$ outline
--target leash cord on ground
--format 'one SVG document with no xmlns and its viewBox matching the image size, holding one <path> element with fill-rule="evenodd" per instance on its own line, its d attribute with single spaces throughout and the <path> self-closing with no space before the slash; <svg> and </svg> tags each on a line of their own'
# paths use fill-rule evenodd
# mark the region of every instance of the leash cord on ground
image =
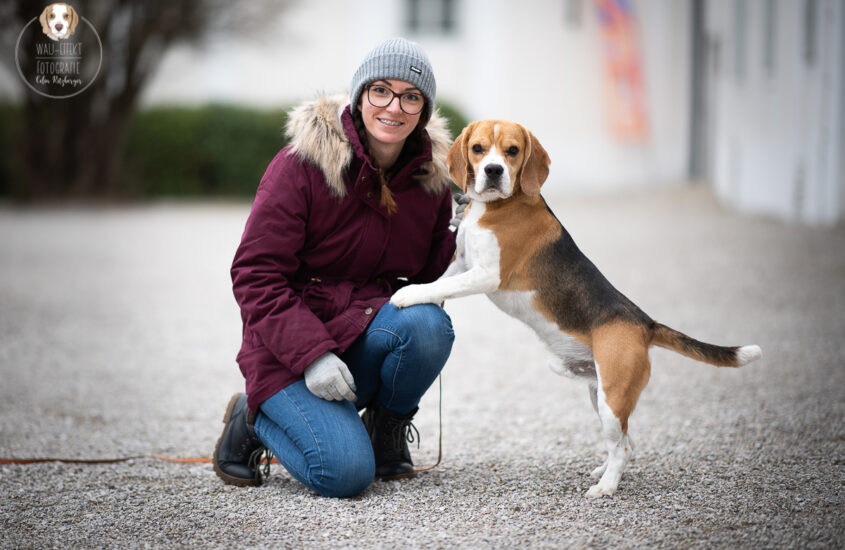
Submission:
<svg viewBox="0 0 845 550">
<path fill-rule="evenodd" d="M 178 463 L 212 463 L 212 457 L 176 458 L 159 455 L 149 454 L 114 458 L 88 459 L 54 458 L 0 458 L 0 464 L 15 464 L 20 465 L 50 463 L 81 464 L 87 465 L 119 463 L 142 459 L 150 459 Z M 442 419 L 442 376 L 439 376 L 439 402 L 438 406 L 439 422 L 438 455 L 437 461 L 430 466 L 415 468 L 417 472 L 432 470 L 440 464 L 442 459 L 442 431 L 443 426 Z M 279 463 L 278 459 L 274 458 L 270 463 Z"/>
<path fill-rule="evenodd" d="M 415 468 L 414 471 L 419 472 L 431 470 L 437 467 L 442 462 L 442 446 L 443 424 L 442 406 L 443 402 L 443 389 L 442 374 L 438 374 L 439 388 L 438 410 L 439 424 L 438 451 L 437 461 L 431 466 Z"/>
</svg>

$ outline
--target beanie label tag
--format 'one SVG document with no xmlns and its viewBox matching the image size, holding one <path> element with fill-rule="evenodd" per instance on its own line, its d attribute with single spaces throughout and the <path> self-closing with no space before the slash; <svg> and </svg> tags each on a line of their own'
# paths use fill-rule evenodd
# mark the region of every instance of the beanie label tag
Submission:
<svg viewBox="0 0 845 550">
<path fill-rule="evenodd" d="M 412 65 L 408 68 L 413 72 L 421 75 L 422 73 L 421 69 L 418 68 Z"/>
</svg>

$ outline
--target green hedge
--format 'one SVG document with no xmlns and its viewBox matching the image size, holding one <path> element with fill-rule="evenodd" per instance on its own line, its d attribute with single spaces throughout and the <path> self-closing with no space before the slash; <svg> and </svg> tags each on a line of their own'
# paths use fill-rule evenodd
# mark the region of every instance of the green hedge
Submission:
<svg viewBox="0 0 845 550">
<path fill-rule="evenodd" d="M 157 107 L 137 112 L 133 118 L 127 138 L 125 165 L 127 191 L 134 195 L 147 196 L 249 195 L 253 193 L 268 163 L 285 143 L 283 132 L 286 116 L 282 109 L 262 110 L 225 105 L 209 105 L 197 108 L 173 107 Z"/>
<path fill-rule="evenodd" d="M 453 139 L 455 139 L 460 133 L 469 123 L 465 116 L 455 107 L 450 104 L 441 102 L 436 104 L 438 110 L 441 115 L 447 119 L 448 124 L 448 128 Z"/>
<path fill-rule="evenodd" d="M 224 105 L 210 105 L 198 108 L 170 107 L 156 107 L 139 112 L 134 117 L 127 141 L 126 160 L 127 182 L 133 194 L 144 196 L 252 196 L 270 160 L 287 142 L 283 132 L 286 121 L 286 109 L 258 109 Z M 456 136 L 466 124 L 466 119 L 450 105 L 438 104 L 440 111 L 447 118 L 451 132 Z"/>
<path fill-rule="evenodd" d="M 287 109 L 259 109 L 229 105 L 214 104 L 198 107 L 155 107 L 139 111 L 133 116 L 128 132 L 119 194 L 127 197 L 194 196 L 252 196 L 268 164 L 279 150 L 286 145 L 284 130 Z M 8 195 L 12 188 L 9 183 L 16 174 L 9 154 L 22 118 L 20 108 L 0 105 L 0 146 L 3 152 L 0 158 L 0 195 Z M 441 113 L 447 118 L 451 132 L 456 136 L 466 124 L 466 119 L 449 104 L 438 104 Z"/>
</svg>

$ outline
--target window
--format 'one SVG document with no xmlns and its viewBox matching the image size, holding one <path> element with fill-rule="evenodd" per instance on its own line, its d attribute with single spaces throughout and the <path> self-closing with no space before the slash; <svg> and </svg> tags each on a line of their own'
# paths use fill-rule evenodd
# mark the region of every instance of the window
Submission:
<svg viewBox="0 0 845 550">
<path fill-rule="evenodd" d="M 575 29 L 579 29 L 582 27 L 583 15 L 583 0 L 564 0 L 564 21 L 568 28 Z"/>
<path fill-rule="evenodd" d="M 818 0 L 805 0 L 804 5 L 804 15 L 803 52 L 803 56 L 805 63 L 808 67 L 812 67 L 815 63 L 817 55 L 817 46 L 818 4 Z"/>
<path fill-rule="evenodd" d="M 744 82 L 746 70 L 747 34 L 747 6 L 745 0 L 734 0 L 733 36 L 734 42 L 734 61 L 733 66 L 735 79 L 739 83 Z"/>
<path fill-rule="evenodd" d="M 451 34 L 456 30 L 455 14 L 456 0 L 406 0 L 407 29 L 412 33 Z"/>
<path fill-rule="evenodd" d="M 777 5 L 776 0 L 766 0 L 764 5 L 763 62 L 764 73 L 768 76 L 773 76 L 775 69 L 775 65 L 777 38 Z"/>
</svg>

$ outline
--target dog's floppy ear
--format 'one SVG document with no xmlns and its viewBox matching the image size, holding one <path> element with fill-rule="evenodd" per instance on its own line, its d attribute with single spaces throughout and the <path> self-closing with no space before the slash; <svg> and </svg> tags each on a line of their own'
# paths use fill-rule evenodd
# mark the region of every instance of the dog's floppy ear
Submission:
<svg viewBox="0 0 845 550">
<path fill-rule="evenodd" d="M 540 192 L 540 188 L 547 178 L 549 173 L 550 158 L 548 154 L 539 142 L 539 140 L 526 128 L 522 127 L 525 137 L 526 149 L 521 172 L 520 186 L 522 190 L 526 195 L 534 197 L 539 196 Z"/>
<path fill-rule="evenodd" d="M 52 3 L 51 5 L 46 6 L 39 17 L 39 22 L 41 23 L 43 32 L 47 34 L 51 32 L 49 26 L 48 15 L 52 7 Z"/>
<path fill-rule="evenodd" d="M 468 181 L 467 142 L 475 122 L 464 128 L 451 147 L 447 156 L 447 163 L 450 175 L 455 183 L 460 187 L 462 191 L 466 192 Z"/>
<path fill-rule="evenodd" d="M 71 16 L 71 21 L 69 27 L 68 35 L 73 35 L 77 26 L 79 18 L 75 9 L 72 7 L 66 4 L 68 10 Z"/>
</svg>

